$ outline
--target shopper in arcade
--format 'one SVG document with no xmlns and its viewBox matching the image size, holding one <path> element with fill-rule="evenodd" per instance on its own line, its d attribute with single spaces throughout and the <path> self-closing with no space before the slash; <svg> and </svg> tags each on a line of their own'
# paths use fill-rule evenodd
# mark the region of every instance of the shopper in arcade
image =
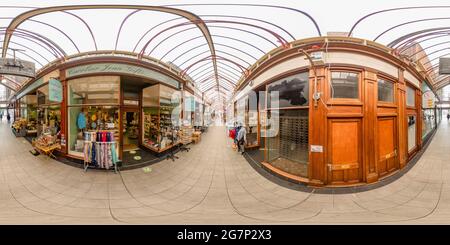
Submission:
<svg viewBox="0 0 450 245">
<path fill-rule="evenodd" d="M 237 140 L 238 152 L 242 152 L 240 153 L 243 154 L 245 150 L 246 134 L 247 134 L 246 129 L 246 127 L 240 123 L 239 126 L 240 129 L 239 130 L 237 134 Z"/>
</svg>

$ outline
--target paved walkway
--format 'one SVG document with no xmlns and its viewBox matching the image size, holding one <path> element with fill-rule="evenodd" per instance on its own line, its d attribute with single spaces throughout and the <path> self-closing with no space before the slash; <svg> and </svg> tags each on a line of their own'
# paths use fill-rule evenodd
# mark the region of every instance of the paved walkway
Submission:
<svg viewBox="0 0 450 245">
<path fill-rule="evenodd" d="M 201 143 L 192 147 L 190 152 L 179 153 L 180 159 L 174 162 L 166 160 L 153 165 L 151 173 L 144 173 L 141 168 L 116 174 L 112 172 L 92 171 L 84 172 L 80 169 L 63 164 L 41 155 L 36 157 L 29 153 L 32 146 L 22 138 L 15 138 L 4 120 L 0 125 L 0 224 L 36 223 L 41 224 L 108 224 L 123 223 L 168 224 L 239 224 L 276 223 L 280 224 L 301 223 L 450 223 L 450 123 L 444 120 L 427 151 L 419 161 L 408 173 L 389 185 L 370 191 L 353 194 L 335 195 L 308 193 L 287 189 L 269 181 L 257 173 L 242 156 L 231 150 L 223 127 L 211 127 L 203 137 Z"/>
</svg>

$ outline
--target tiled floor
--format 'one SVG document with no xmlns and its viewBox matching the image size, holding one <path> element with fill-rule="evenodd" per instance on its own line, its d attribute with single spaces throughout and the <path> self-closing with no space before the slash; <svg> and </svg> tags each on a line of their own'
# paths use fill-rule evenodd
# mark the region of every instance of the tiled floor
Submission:
<svg viewBox="0 0 450 245">
<path fill-rule="evenodd" d="M 422 158 L 409 172 L 391 184 L 374 190 L 352 194 L 332 195 L 301 192 L 281 187 L 258 174 L 243 157 L 232 150 L 222 127 L 212 127 L 199 144 L 192 146 L 191 151 L 178 154 L 181 158 L 174 162 L 166 160 L 151 166 L 152 172 L 145 173 L 141 168 L 116 174 L 112 172 L 92 171 L 84 172 L 80 169 L 57 162 L 41 155 L 36 157 L 28 152 L 32 146 L 22 138 L 15 138 L 4 120 L 0 125 L 0 223 L 5 224 L 104 224 L 127 223 L 162 224 L 204 224 L 307 223 L 450 223 L 450 124 L 445 119 Z"/>
</svg>

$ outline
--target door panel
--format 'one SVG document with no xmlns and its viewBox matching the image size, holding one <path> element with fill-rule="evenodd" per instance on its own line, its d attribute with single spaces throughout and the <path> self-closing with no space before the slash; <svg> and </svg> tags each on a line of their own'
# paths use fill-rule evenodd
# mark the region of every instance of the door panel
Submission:
<svg viewBox="0 0 450 245">
<path fill-rule="evenodd" d="M 330 134 L 328 146 L 329 146 L 328 155 L 328 184 L 347 184 L 360 182 L 362 179 L 362 157 L 361 150 L 362 152 L 361 133 L 361 119 L 330 119 L 328 125 Z"/>
<path fill-rule="evenodd" d="M 396 140 L 397 136 L 396 127 L 396 117 L 389 117 L 385 118 L 378 118 L 378 162 L 377 164 L 379 177 L 385 176 L 387 174 L 398 169 L 397 158 L 397 144 Z"/>
</svg>

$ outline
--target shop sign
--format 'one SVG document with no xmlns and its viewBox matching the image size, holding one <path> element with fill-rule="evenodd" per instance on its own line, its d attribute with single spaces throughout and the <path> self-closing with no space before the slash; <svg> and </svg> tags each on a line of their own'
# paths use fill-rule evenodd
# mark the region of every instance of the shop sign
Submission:
<svg viewBox="0 0 450 245">
<path fill-rule="evenodd" d="M 35 77 L 35 65 L 33 62 L 25 61 L 17 59 L 9 58 L 1 58 L 0 61 L 0 74 L 4 74 L 11 75 L 21 76 L 33 78 Z"/>
<path fill-rule="evenodd" d="M 62 97 L 63 92 L 62 85 L 60 81 L 52 78 L 52 79 L 49 80 L 49 100 L 53 102 L 57 102 L 61 103 L 63 98 Z"/>
<path fill-rule="evenodd" d="M 430 108 L 434 107 L 434 99 L 428 99 L 428 104 L 427 102 L 428 108 Z"/>
<path fill-rule="evenodd" d="M 115 73 L 126 74 L 143 77 L 158 81 L 165 84 L 178 88 L 180 88 L 179 82 L 174 79 L 170 77 L 153 70 L 142 67 L 132 65 L 115 63 L 98 63 L 96 64 L 92 64 L 79 66 L 67 69 L 66 77 L 69 78 L 77 76 L 90 74 L 101 73 Z"/>
<path fill-rule="evenodd" d="M 315 152 L 322 153 L 323 151 L 323 146 L 321 145 L 311 145 L 311 152 Z"/>
</svg>

